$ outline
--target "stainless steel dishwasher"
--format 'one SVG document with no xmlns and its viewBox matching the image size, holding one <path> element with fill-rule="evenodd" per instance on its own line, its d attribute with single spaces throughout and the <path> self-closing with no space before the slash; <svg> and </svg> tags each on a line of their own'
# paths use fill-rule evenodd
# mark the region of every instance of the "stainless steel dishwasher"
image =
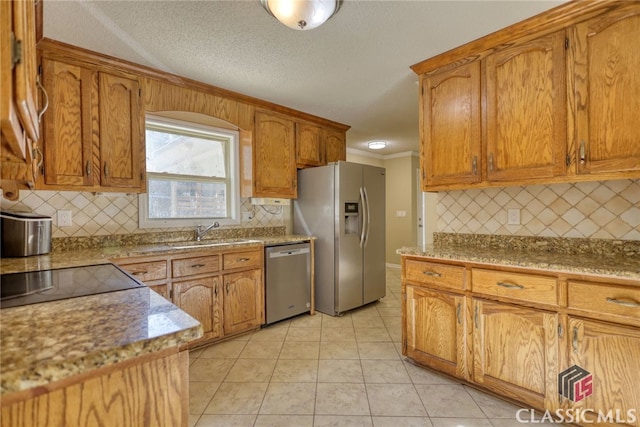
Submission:
<svg viewBox="0 0 640 427">
<path fill-rule="evenodd" d="M 311 283 L 311 265 L 310 242 L 283 245 L 265 246 L 265 253 L 265 299 L 266 323 L 270 324 L 290 317 L 310 311 L 311 301 L 310 287 Z"/>
</svg>

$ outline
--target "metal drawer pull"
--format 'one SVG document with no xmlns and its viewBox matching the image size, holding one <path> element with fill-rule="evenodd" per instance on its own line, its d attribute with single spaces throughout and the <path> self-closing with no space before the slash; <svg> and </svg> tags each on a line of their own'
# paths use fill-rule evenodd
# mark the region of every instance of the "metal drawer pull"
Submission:
<svg viewBox="0 0 640 427">
<path fill-rule="evenodd" d="M 250 258 L 238 258 L 237 261 L 240 262 L 246 262 L 250 260 Z"/>
<path fill-rule="evenodd" d="M 424 273 L 423 274 L 427 276 L 435 277 L 439 277 L 443 276 L 439 273 L 427 270 L 426 270 L 422 272 Z"/>
<path fill-rule="evenodd" d="M 200 268 L 205 266 L 205 264 L 194 264 L 189 267 L 193 268 Z"/>
<path fill-rule="evenodd" d="M 607 302 L 627 307 L 638 308 L 640 307 L 640 303 L 636 301 L 632 300 L 624 300 L 613 298 L 607 297 L 606 300 Z"/>
<path fill-rule="evenodd" d="M 526 288 L 522 285 L 516 284 L 517 283 L 500 282 L 496 282 L 496 285 L 499 286 L 512 289 L 524 289 Z"/>
<path fill-rule="evenodd" d="M 458 303 L 456 311 L 456 315 L 458 323 L 459 324 L 461 325 L 462 324 L 461 317 L 461 303 Z"/>
<path fill-rule="evenodd" d="M 479 329 L 478 316 L 478 306 L 476 306 L 475 308 L 474 321 L 476 330 L 477 329 Z"/>
<path fill-rule="evenodd" d="M 573 334 L 572 345 L 574 353 L 578 353 L 578 329 L 579 328 L 575 327 L 573 329 Z"/>
<path fill-rule="evenodd" d="M 146 271 L 140 271 L 132 272 L 131 274 L 135 276 L 147 274 L 149 272 L 145 270 Z"/>
</svg>

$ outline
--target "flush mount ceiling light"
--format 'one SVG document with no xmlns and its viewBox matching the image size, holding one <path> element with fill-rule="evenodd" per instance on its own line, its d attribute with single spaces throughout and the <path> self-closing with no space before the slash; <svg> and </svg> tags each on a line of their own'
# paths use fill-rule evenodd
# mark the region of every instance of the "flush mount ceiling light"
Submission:
<svg viewBox="0 0 640 427">
<path fill-rule="evenodd" d="M 343 0 L 259 0 L 266 11 L 287 27 L 298 30 L 308 30 L 313 29 L 321 25 L 337 13 L 341 6 Z"/>
<path fill-rule="evenodd" d="M 384 141 L 372 141 L 368 143 L 368 148 L 371 149 L 376 150 L 385 148 L 387 143 Z"/>
</svg>

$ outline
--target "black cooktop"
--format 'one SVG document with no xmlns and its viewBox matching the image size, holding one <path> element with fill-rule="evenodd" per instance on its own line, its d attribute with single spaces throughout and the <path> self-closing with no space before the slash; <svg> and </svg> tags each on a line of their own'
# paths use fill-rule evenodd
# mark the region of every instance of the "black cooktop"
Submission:
<svg viewBox="0 0 640 427">
<path fill-rule="evenodd" d="M 145 286 L 134 278 L 113 264 L 96 265 L 6 274 L 0 275 L 0 308 L 6 308 L 84 296 L 136 288 Z"/>
</svg>

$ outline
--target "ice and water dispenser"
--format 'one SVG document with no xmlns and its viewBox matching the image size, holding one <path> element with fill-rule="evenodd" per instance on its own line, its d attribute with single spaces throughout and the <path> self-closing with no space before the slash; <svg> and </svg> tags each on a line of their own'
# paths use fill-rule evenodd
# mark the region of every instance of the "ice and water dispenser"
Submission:
<svg viewBox="0 0 640 427">
<path fill-rule="evenodd" d="M 345 227 L 344 234 L 347 235 L 353 234 L 358 236 L 360 234 L 359 213 L 359 202 L 345 202 L 344 205 Z"/>
</svg>

